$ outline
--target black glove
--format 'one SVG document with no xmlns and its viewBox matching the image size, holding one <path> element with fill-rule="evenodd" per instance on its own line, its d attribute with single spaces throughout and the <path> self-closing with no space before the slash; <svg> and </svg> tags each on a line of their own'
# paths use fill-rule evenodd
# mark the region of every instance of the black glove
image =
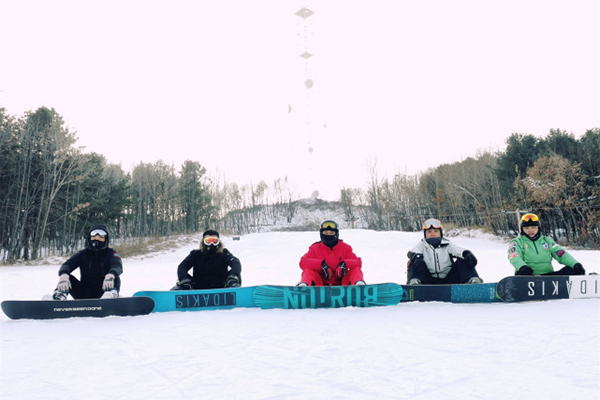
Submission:
<svg viewBox="0 0 600 400">
<path fill-rule="evenodd" d="M 329 279 L 330 273 L 330 268 L 326 263 L 325 261 L 322 261 L 321 268 L 324 274 L 325 278 L 325 279 Z"/>
<path fill-rule="evenodd" d="M 526 265 L 523 265 L 516 273 L 515 275 L 533 275 L 533 269 L 530 267 Z"/>
<path fill-rule="evenodd" d="M 409 253 L 409 261 L 407 264 L 407 269 L 416 268 L 420 263 L 424 262 L 423 255 L 424 254 L 418 253 Z"/>
<path fill-rule="evenodd" d="M 224 286 L 224 287 L 229 288 L 240 287 L 240 281 L 237 275 L 229 275 L 225 281 Z"/>
<path fill-rule="evenodd" d="M 185 279 L 181 281 L 178 281 L 174 287 L 169 290 L 175 291 L 173 290 L 192 290 L 194 289 L 192 283 L 193 282 L 189 279 Z"/>
<path fill-rule="evenodd" d="M 347 271 L 347 266 L 345 262 L 343 260 L 338 266 L 336 270 L 336 274 L 338 278 L 342 278 L 346 275 Z"/>
<path fill-rule="evenodd" d="M 573 268 L 576 275 L 585 275 L 586 272 L 581 263 L 576 263 Z"/>
<path fill-rule="evenodd" d="M 467 250 L 465 250 L 462 255 L 465 262 L 472 267 L 474 267 L 476 266 L 478 261 L 471 251 Z"/>
</svg>

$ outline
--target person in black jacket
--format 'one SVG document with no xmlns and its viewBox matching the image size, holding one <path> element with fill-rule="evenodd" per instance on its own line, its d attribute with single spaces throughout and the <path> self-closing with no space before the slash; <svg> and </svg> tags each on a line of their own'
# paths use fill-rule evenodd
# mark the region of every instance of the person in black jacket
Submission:
<svg viewBox="0 0 600 400">
<path fill-rule="evenodd" d="M 85 249 L 78 252 L 68 259 L 59 269 L 59 281 L 52 297 L 55 300 L 66 300 L 69 294 L 75 299 L 114 298 L 118 297 L 121 284 L 120 278 L 123 268 L 121 259 L 116 251 L 109 247 L 110 239 L 107 227 L 103 225 L 93 225 L 86 237 L 86 244 Z M 71 274 L 79 267 L 80 279 Z"/>
<path fill-rule="evenodd" d="M 203 234 L 199 249 L 191 251 L 189 255 L 180 263 L 177 269 L 178 283 L 170 290 L 187 290 L 216 288 L 237 287 L 241 286 L 241 264 L 239 259 L 234 256 L 224 246 L 220 238 L 219 233 L 215 230 L 207 230 Z M 188 273 L 192 269 L 192 276 Z"/>
</svg>

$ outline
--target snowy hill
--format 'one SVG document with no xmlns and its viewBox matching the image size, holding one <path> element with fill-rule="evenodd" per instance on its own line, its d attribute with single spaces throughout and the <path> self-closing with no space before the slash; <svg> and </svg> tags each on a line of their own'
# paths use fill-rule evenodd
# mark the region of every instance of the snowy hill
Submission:
<svg viewBox="0 0 600 400">
<path fill-rule="evenodd" d="M 360 216 L 353 222 L 349 220 L 341 202 L 326 201 L 316 198 L 305 198 L 294 202 L 274 205 L 260 205 L 253 208 L 235 211 L 226 215 L 222 222 L 226 228 L 222 230 L 235 234 L 281 231 L 305 231 L 318 230 L 321 222 L 330 219 L 335 221 L 343 228 L 368 228 L 367 222 Z M 365 207 L 357 205 L 354 209 L 356 214 L 364 215 Z"/>
</svg>

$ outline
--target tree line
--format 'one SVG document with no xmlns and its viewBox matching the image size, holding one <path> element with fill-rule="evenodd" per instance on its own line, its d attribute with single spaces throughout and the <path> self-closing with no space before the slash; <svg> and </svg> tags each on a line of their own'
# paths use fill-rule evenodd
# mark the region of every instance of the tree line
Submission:
<svg viewBox="0 0 600 400">
<path fill-rule="evenodd" d="M 76 146 L 76 135 L 67 129 L 61 116 L 53 109 L 42 107 L 18 117 L 9 115 L 0 107 L 0 247 L 2 261 L 29 260 L 48 255 L 63 255 L 82 247 L 85 230 L 93 223 L 102 222 L 109 226 L 113 238 L 117 243 L 147 237 L 196 232 L 211 227 L 239 234 L 260 231 L 261 227 L 292 221 L 298 212 L 298 197 L 285 177 L 270 184 L 262 181 L 257 184 L 241 185 L 208 177 L 206 169 L 197 161 L 186 160 L 180 168 L 162 162 L 137 164 L 130 173 L 96 153 L 86 153 Z M 516 230 L 516 218 L 508 216 L 517 209 L 538 212 L 553 234 L 586 244 L 599 244 L 600 128 L 587 131 L 579 140 L 564 131 L 552 130 L 546 138 L 539 139 L 531 135 L 514 134 L 508 139 L 506 151 L 496 153 L 486 152 L 451 165 L 443 165 L 414 176 L 398 174 L 391 179 L 378 179 L 375 165 L 367 189 L 342 189 L 339 200 L 348 221 L 360 220 L 362 226 L 380 230 L 419 230 L 422 219 L 436 217 L 458 226 L 486 226 L 498 234 Z"/>
<path fill-rule="evenodd" d="M 418 231 L 423 220 L 433 217 L 457 227 L 488 227 L 494 234 L 509 235 L 518 233 L 519 215 L 529 211 L 535 213 L 541 218 L 544 231 L 555 237 L 565 237 L 569 242 L 596 247 L 600 245 L 600 128 L 588 129 L 579 140 L 565 131 L 551 130 L 545 138 L 538 138 L 532 135 L 514 133 L 506 141 L 506 150 L 499 152 L 484 152 L 459 162 L 441 165 L 414 176 L 399 174 L 390 179 L 378 179 L 376 169 L 372 171 L 369 186 L 366 190 L 342 189 L 341 199 L 348 219 L 363 218 L 371 229 Z"/>
</svg>

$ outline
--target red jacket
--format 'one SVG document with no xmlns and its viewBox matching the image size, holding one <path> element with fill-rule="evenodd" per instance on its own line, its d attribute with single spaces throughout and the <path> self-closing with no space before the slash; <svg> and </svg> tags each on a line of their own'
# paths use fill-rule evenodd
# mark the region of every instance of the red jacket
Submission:
<svg viewBox="0 0 600 400">
<path fill-rule="evenodd" d="M 319 274 L 322 278 L 325 285 L 341 285 L 343 281 L 350 279 L 350 282 L 344 282 L 344 284 L 354 284 L 358 280 L 363 280 L 362 271 L 362 260 L 354 254 L 351 246 L 340 240 L 333 248 L 329 248 L 321 242 L 317 242 L 311 245 L 308 251 L 301 259 L 299 264 L 304 273 Z M 344 280 L 337 277 L 336 270 L 338 266 L 343 260 L 346 264 L 347 268 L 347 274 Z M 329 278 L 325 279 L 321 265 L 324 260 L 331 270 Z"/>
</svg>

